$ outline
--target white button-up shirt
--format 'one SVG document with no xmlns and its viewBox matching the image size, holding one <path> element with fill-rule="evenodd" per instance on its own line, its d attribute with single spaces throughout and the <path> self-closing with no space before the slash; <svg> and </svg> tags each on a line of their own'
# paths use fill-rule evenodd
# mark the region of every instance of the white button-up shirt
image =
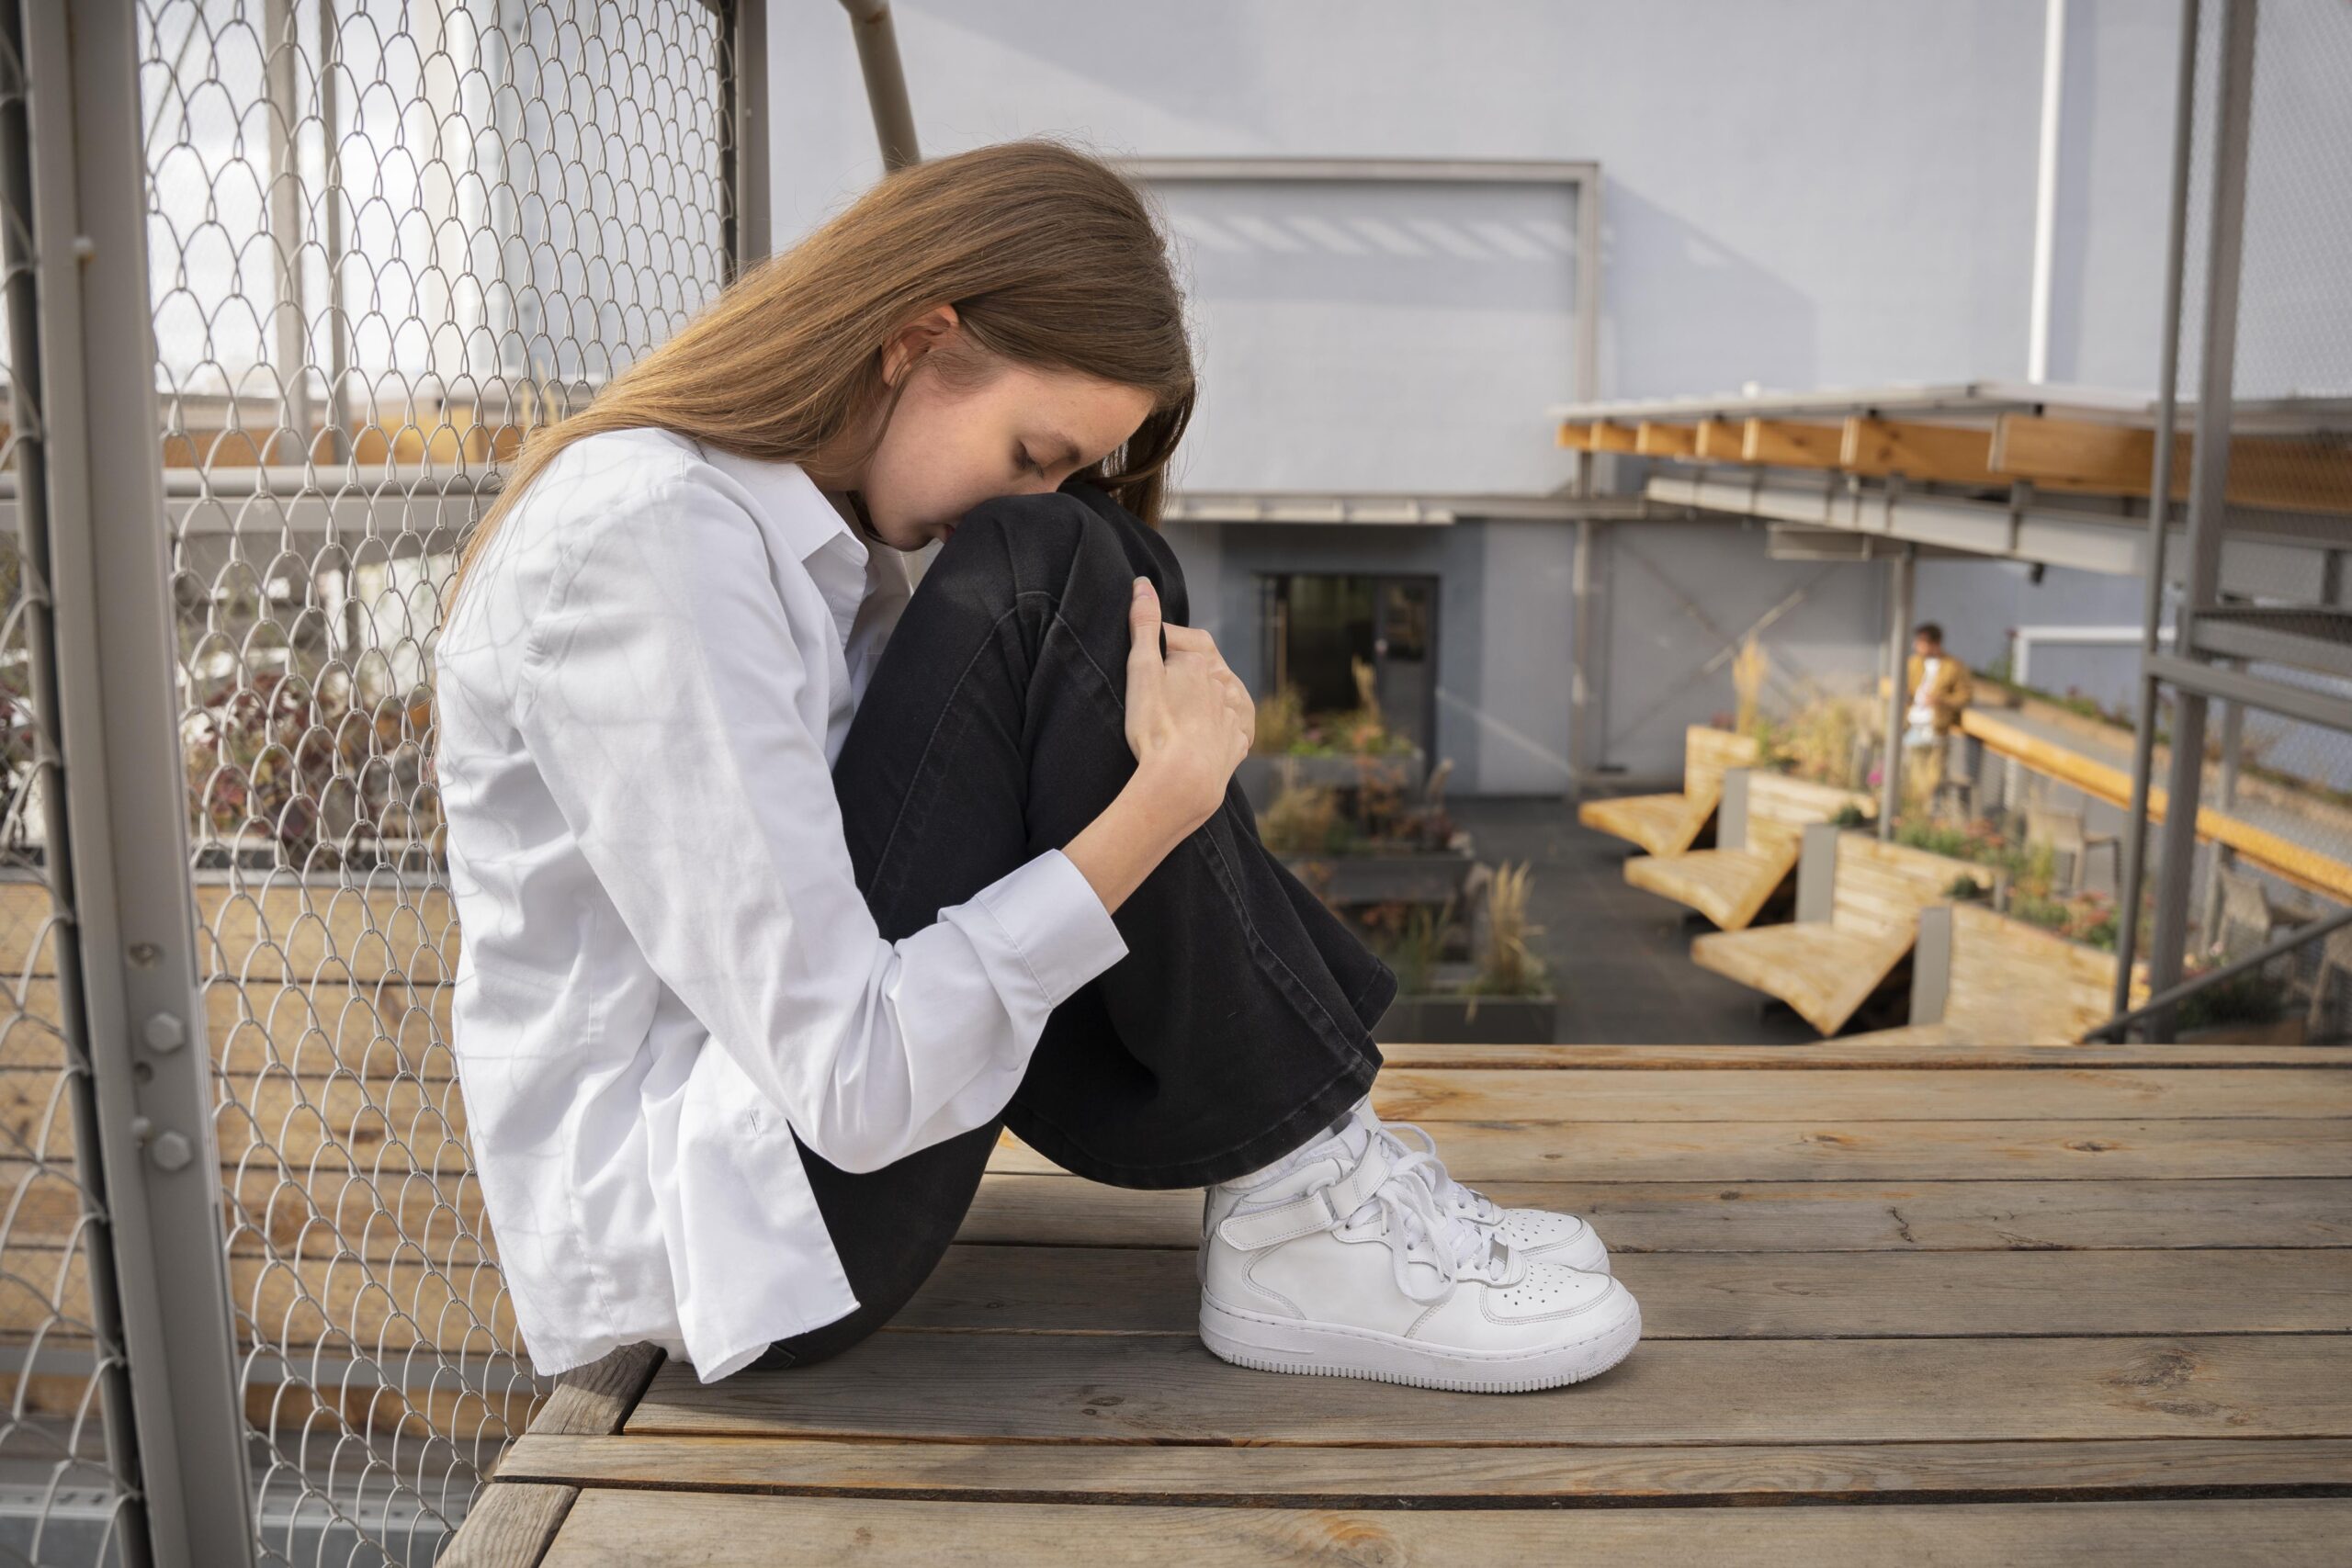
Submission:
<svg viewBox="0 0 2352 1568">
<path fill-rule="evenodd" d="M 437 769 L 462 945 L 455 988 L 455 1050 L 485 1206 L 525 1342 L 538 1371 L 551 1374 L 649 1339 L 716 1381 L 782 1339 L 843 1316 L 858 1305 L 815 1202 L 791 1134 L 842 1169 L 867 1171 L 990 1121 L 1014 1093 L 1051 1010 L 1128 951 L 1101 898 L 1060 849 L 1046 851 L 900 941 L 884 940 L 855 884 L 831 774 L 865 681 L 911 591 L 908 556 L 866 546 L 798 467 L 735 459 L 663 431 L 588 436 L 555 459 L 501 523 L 439 639 Z"/>
</svg>

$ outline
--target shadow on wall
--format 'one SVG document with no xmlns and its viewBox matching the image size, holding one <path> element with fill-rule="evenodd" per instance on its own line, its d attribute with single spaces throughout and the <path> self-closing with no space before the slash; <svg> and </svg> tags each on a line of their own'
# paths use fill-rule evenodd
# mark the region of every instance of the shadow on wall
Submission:
<svg viewBox="0 0 2352 1568">
<path fill-rule="evenodd" d="M 1809 389 L 1816 377 L 1818 310 L 1813 302 L 1792 287 L 1603 172 L 1600 387 L 1611 397 L 1668 396 L 1736 390 L 1749 379 L 1778 389 Z"/>
</svg>

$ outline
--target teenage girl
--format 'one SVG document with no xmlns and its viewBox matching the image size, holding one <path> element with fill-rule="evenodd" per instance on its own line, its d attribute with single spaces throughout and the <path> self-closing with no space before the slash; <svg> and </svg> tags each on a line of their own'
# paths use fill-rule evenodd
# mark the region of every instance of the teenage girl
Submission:
<svg viewBox="0 0 2352 1568">
<path fill-rule="evenodd" d="M 535 433 L 465 552 L 437 653 L 437 769 L 463 943 L 454 1039 L 485 1204 L 527 1350 L 547 1374 L 650 1340 L 710 1379 L 831 1356 L 902 1308 L 944 1253 L 1004 1126 L 1078 1177 L 1137 1188 L 1205 1188 L 1200 1333 L 1212 1352 L 1244 1365 L 1477 1390 L 1535 1388 L 1589 1377 L 1631 1351 L 1640 1314 L 1577 1216 L 1498 1208 L 1373 1113 L 1374 1025 L 1396 978 L 1263 848 L 1232 773 L 1253 741 L 1252 701 L 1189 612 L 1178 561 L 1156 528 L 1165 476 L 1196 396 L 1181 300 L 1153 215 L 1125 177 L 1078 151 L 1035 141 L 988 148 L 898 172 L 791 251 L 752 270 L 574 416 Z"/>
</svg>

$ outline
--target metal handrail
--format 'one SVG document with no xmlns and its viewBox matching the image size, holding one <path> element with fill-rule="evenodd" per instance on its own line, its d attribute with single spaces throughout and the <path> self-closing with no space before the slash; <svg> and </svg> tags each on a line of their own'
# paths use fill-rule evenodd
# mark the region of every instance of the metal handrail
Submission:
<svg viewBox="0 0 2352 1568">
<path fill-rule="evenodd" d="M 868 99 L 886 173 L 894 172 L 921 161 L 909 95 L 888 0 L 841 0 L 851 17 Z"/>
<path fill-rule="evenodd" d="M 2118 1040 L 2122 1031 L 2154 1014 L 2172 1009 L 2183 999 L 2352 924 L 2352 905 L 2290 931 L 2223 966 L 2188 979 L 2156 995 L 2136 1008 L 2120 1013 L 2081 1035 L 2079 1043 Z"/>
</svg>

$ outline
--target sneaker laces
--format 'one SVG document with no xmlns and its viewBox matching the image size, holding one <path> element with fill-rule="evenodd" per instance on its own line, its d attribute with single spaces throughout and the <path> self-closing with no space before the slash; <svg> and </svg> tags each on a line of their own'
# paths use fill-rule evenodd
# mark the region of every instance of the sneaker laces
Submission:
<svg viewBox="0 0 2352 1568">
<path fill-rule="evenodd" d="M 1439 1208 L 1481 1225 L 1491 1226 L 1501 1222 L 1503 1212 L 1499 1205 L 1451 1177 L 1444 1163 L 1436 1154 L 1434 1138 L 1417 1123 L 1383 1122 L 1365 1106 L 1364 1113 L 1374 1138 L 1392 1157 L 1394 1173 L 1411 1176 L 1425 1187 Z M 1397 1134 L 1400 1129 L 1417 1134 L 1424 1147 L 1411 1149 Z"/>
<path fill-rule="evenodd" d="M 1506 1283 L 1514 1274 L 1511 1250 L 1494 1235 L 1440 1204 L 1430 1185 L 1421 1176 L 1395 1168 L 1346 1224 L 1352 1229 L 1376 1211 L 1385 1216 L 1390 1231 L 1390 1258 L 1393 1274 L 1400 1292 L 1425 1305 L 1444 1299 L 1462 1280 L 1480 1279 L 1491 1283 Z M 1408 1266 L 1424 1262 L 1440 1276 L 1434 1289 L 1418 1289 Z"/>
</svg>

